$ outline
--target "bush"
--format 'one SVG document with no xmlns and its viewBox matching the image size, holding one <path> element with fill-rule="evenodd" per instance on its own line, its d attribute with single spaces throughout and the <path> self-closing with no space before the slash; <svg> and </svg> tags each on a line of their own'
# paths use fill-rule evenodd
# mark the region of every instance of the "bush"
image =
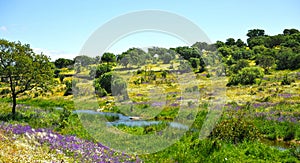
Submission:
<svg viewBox="0 0 300 163">
<path fill-rule="evenodd" d="M 230 67 L 231 72 L 234 74 L 238 73 L 238 71 L 239 71 L 246 67 L 249 67 L 249 64 L 247 60 L 241 59 L 239 60 L 238 60 L 236 64 Z"/>
<path fill-rule="evenodd" d="M 258 138 L 259 138 L 259 134 L 258 130 L 252 121 L 248 120 L 244 117 L 235 117 L 230 119 L 226 119 L 222 121 L 218 124 L 216 126 L 212 132 L 210 136 L 210 137 L 235 143 L 239 143 L 244 141 L 247 140 L 254 140 Z"/>
<path fill-rule="evenodd" d="M 264 75 L 263 70 L 262 72 L 261 68 L 255 67 L 246 67 L 242 69 L 238 74 L 234 74 L 230 76 L 229 81 L 227 84 L 227 86 L 242 84 L 243 85 L 248 85 L 255 84 L 257 78 L 262 78 Z"/>
<path fill-rule="evenodd" d="M 91 69 L 90 73 L 89 74 L 91 78 L 98 78 L 102 75 L 108 72 L 111 72 L 112 70 L 112 66 L 105 64 L 101 64 L 99 65 L 95 68 Z"/>
</svg>

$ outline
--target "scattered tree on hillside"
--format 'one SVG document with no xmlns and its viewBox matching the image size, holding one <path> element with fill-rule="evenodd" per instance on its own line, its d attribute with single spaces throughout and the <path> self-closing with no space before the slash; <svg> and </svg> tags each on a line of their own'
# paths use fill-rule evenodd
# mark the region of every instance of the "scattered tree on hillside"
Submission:
<svg viewBox="0 0 300 163">
<path fill-rule="evenodd" d="M 108 64 L 110 62 L 116 62 L 116 56 L 112 53 L 107 52 L 105 53 L 101 56 L 101 60 L 102 62 L 106 62 Z"/>
<path fill-rule="evenodd" d="M 58 67 L 60 69 L 61 68 L 65 68 L 74 64 L 74 61 L 69 59 L 61 58 L 60 58 L 56 60 L 55 61 L 54 63 L 57 69 Z"/>
<path fill-rule="evenodd" d="M 268 74 L 269 73 L 269 69 L 275 64 L 275 60 L 272 56 L 266 55 L 261 55 L 257 57 L 256 60 L 256 64 L 260 66 L 264 69 L 265 74 Z"/>
<path fill-rule="evenodd" d="M 19 42 L 10 42 L 6 40 L 0 39 L 0 76 L 6 78 L 9 84 L 13 102 L 12 109 L 12 114 L 15 115 L 16 111 L 16 103 L 17 95 L 22 93 L 28 90 L 31 90 L 36 87 L 46 88 L 48 84 L 50 84 L 53 78 L 54 73 L 53 70 L 54 66 L 53 65 L 48 57 L 42 54 L 35 54 L 31 48 L 29 44 L 22 44 Z"/>
</svg>

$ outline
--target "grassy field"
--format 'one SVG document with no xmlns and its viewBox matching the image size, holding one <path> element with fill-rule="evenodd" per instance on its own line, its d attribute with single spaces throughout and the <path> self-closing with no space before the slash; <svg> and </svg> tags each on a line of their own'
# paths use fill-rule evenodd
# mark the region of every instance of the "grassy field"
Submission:
<svg viewBox="0 0 300 163">
<path fill-rule="evenodd" d="M 10 113 L 10 100 L 9 95 L 3 94 L 0 100 L 0 120 L 13 124 L 29 125 L 34 128 L 47 128 L 64 135 L 76 135 L 76 137 L 97 143 L 97 133 L 92 133 L 91 128 L 100 126 L 91 122 L 87 131 L 87 124 L 82 124 L 82 118 L 73 112 L 79 104 L 91 110 L 109 112 L 118 112 L 130 116 L 137 116 L 142 119 L 169 122 L 176 120 L 181 123 L 180 118 L 189 117 L 188 107 L 193 107 L 193 122 L 184 121 L 191 125 L 178 141 L 164 150 L 149 154 L 140 154 L 138 159 L 148 162 L 238 162 L 242 160 L 248 162 L 266 161 L 275 162 L 298 162 L 300 157 L 300 102 L 300 80 L 299 71 L 277 71 L 265 76 L 259 83 L 249 86 L 238 86 L 226 87 L 227 78 L 207 78 L 208 71 L 199 74 L 189 73 L 178 74 L 169 72 L 166 77 L 161 76 L 163 71 L 171 65 L 159 63 L 126 71 L 121 71 L 117 67 L 115 72 L 128 83 L 128 95 L 134 107 L 129 103 L 112 96 L 108 96 L 94 99 L 89 93 L 74 104 L 73 95 L 63 96 L 66 87 L 64 83 L 73 79 L 70 77 L 64 78 L 62 82 L 57 79 L 56 84 L 50 91 L 44 92 L 36 91 L 25 93 L 18 98 L 17 116 L 13 119 Z M 72 152 L 60 154 L 40 152 L 43 150 L 52 151 L 48 145 L 39 146 L 34 149 L 27 150 L 34 142 L 28 142 L 25 135 L 21 135 L 16 139 L 9 139 L 7 133 L 1 129 L 2 149 L 1 157 L 10 162 L 17 157 L 5 157 L 10 154 L 8 148 L 20 152 L 20 158 L 22 154 L 31 155 L 40 154 L 40 158 L 29 158 L 24 160 L 36 160 L 42 158 L 53 160 L 60 159 L 70 162 L 76 158 Z M 225 99 L 221 117 L 216 120 L 216 125 L 209 135 L 203 139 L 199 139 L 201 129 L 215 100 L 221 97 Z M 145 126 L 131 126 L 121 125 L 115 126 L 117 130 L 134 135 L 156 134 L 167 127 L 167 123 L 160 123 L 155 125 Z M 80 79 L 77 83 L 78 88 L 93 92 L 88 87 L 92 85 L 92 81 L 85 81 Z M 296 80 L 290 85 L 281 85 L 282 77 L 285 73 Z M 156 78 L 137 83 L 142 78 L 151 78 L 147 72 Z M 222 94 L 215 93 L 217 88 L 224 88 Z M 116 145 L 125 145 L 121 137 Z M 71 71 L 61 70 L 66 74 L 73 74 Z M 89 103 L 97 103 L 99 107 L 95 107 Z M 7 89 L 6 85 L 2 85 L 1 90 Z M 9 146 L 5 146 L 6 142 L 11 142 Z M 88 71 L 81 74 L 87 75 Z M 157 140 L 157 144 L 163 143 Z M 152 71 L 141 71 L 147 69 Z M 137 73 L 138 69 L 142 72 Z"/>
</svg>

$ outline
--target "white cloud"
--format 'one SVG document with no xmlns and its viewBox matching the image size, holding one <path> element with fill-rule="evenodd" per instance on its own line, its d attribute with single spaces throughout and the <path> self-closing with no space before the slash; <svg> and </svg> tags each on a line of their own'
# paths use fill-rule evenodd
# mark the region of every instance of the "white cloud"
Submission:
<svg viewBox="0 0 300 163">
<path fill-rule="evenodd" d="M 0 31 L 5 32 L 7 31 L 7 27 L 5 26 L 0 26 Z"/>
<path fill-rule="evenodd" d="M 78 55 L 76 54 L 74 54 L 63 51 L 57 50 L 51 50 L 40 48 L 32 48 L 34 52 L 38 54 L 42 53 L 50 57 L 52 62 L 53 61 L 54 61 L 59 58 L 73 59 L 74 58 Z"/>
</svg>

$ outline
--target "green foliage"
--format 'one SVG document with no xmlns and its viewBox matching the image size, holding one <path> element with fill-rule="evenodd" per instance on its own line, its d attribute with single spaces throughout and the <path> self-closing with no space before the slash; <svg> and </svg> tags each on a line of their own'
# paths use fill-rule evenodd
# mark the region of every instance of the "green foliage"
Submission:
<svg viewBox="0 0 300 163">
<path fill-rule="evenodd" d="M 239 71 L 246 67 L 249 67 L 249 64 L 247 60 L 241 59 L 242 60 L 238 60 L 236 64 L 230 67 L 231 72 L 234 74 L 238 73 Z"/>
<path fill-rule="evenodd" d="M 234 46 L 235 44 L 235 39 L 233 38 L 228 38 L 225 43 L 225 45 L 230 46 Z"/>
<path fill-rule="evenodd" d="M 94 84 L 95 88 L 97 94 L 101 97 L 105 96 L 108 93 L 112 93 L 112 95 L 122 95 L 127 94 L 126 89 L 127 89 L 127 85 L 125 81 L 122 78 L 115 75 L 114 76 L 112 72 L 107 72 L 94 80 Z"/>
<path fill-rule="evenodd" d="M 55 78 L 59 77 L 59 75 L 61 71 L 60 69 L 55 69 L 54 72 L 54 76 Z"/>
<path fill-rule="evenodd" d="M 111 93 L 111 88 L 112 74 L 113 73 L 109 72 L 104 74 L 99 78 L 95 79 L 95 86 L 96 88 L 98 83 L 100 87 L 104 89 L 106 89 L 104 90 L 108 93 Z"/>
<path fill-rule="evenodd" d="M 194 47 L 188 47 L 184 46 L 186 47 L 178 47 L 175 49 L 176 51 L 183 59 L 188 60 L 191 58 L 201 58 L 201 53 L 199 49 Z"/>
<path fill-rule="evenodd" d="M 52 83 L 53 79 L 53 64 L 50 62 L 48 57 L 42 54 L 38 55 L 34 53 L 29 44 L 22 45 L 21 42 L 10 42 L 6 40 L 0 39 L 0 76 L 5 76 L 8 80 L 10 85 L 10 89 L 13 101 L 12 113 L 15 114 L 16 100 L 17 95 L 26 91 L 31 90 L 36 87 L 46 88 Z"/>
<path fill-rule="evenodd" d="M 256 67 L 246 67 L 244 68 L 237 73 L 239 74 L 234 74 L 230 76 L 229 81 L 227 84 L 227 86 L 242 84 L 243 85 L 250 85 L 255 83 L 255 79 L 260 78 L 262 78 L 264 75 L 263 71 L 260 68 Z"/>
<path fill-rule="evenodd" d="M 294 70 L 300 68 L 300 54 L 295 54 L 291 49 L 287 48 L 284 48 L 280 50 L 276 57 L 277 61 L 276 62 L 278 71 L 279 70 L 289 69 Z"/>
<path fill-rule="evenodd" d="M 90 72 L 89 73 L 90 77 L 93 78 L 98 78 L 102 75 L 108 72 L 112 71 L 112 66 L 107 64 L 102 64 L 98 65 L 96 68 L 92 68 Z"/>
<path fill-rule="evenodd" d="M 255 140 L 259 138 L 259 134 L 258 129 L 257 129 L 252 121 L 243 116 L 239 116 L 237 117 L 233 117 L 229 119 L 225 119 L 218 123 L 211 133 L 210 137 L 235 143 L 240 143 L 246 140 L 248 141 Z"/>
<path fill-rule="evenodd" d="M 174 59 L 174 56 L 170 55 L 172 54 L 167 53 L 165 54 L 163 54 L 158 57 L 162 60 L 164 64 L 169 64 L 172 59 Z"/>
<path fill-rule="evenodd" d="M 233 52 L 233 50 L 231 48 L 227 47 L 220 47 L 219 49 L 218 47 L 218 52 L 220 52 L 223 57 L 225 57 L 230 56 Z"/>
<path fill-rule="evenodd" d="M 105 53 L 101 56 L 101 61 L 104 62 L 116 62 L 116 56 L 112 53 L 107 52 Z"/>
<path fill-rule="evenodd" d="M 67 80 L 66 82 L 65 80 L 66 89 L 64 93 L 64 96 L 72 95 L 72 80 Z"/>
<path fill-rule="evenodd" d="M 84 66 L 84 67 L 95 63 L 96 62 L 95 59 L 85 55 L 78 55 L 80 56 L 76 56 L 74 59 L 74 63 L 76 63 L 80 65 L 80 66 Z"/>
<path fill-rule="evenodd" d="M 246 44 L 240 39 L 238 39 L 235 44 L 236 44 L 237 47 L 241 48 L 246 46 Z"/>
<path fill-rule="evenodd" d="M 128 99 L 127 90 L 127 84 L 122 78 L 115 75 L 114 75 L 111 82 L 112 82 L 111 87 L 112 91 L 112 95 L 115 96 L 122 95 L 124 96 L 124 100 Z"/>
<path fill-rule="evenodd" d="M 281 82 L 281 85 L 289 85 L 294 82 L 295 82 L 295 80 L 288 77 L 288 74 L 285 74 Z"/>
<path fill-rule="evenodd" d="M 74 61 L 69 59 L 62 58 L 58 58 L 60 59 L 55 60 L 54 65 L 55 63 L 56 68 L 61 69 L 61 68 L 65 68 L 74 64 Z"/>
<path fill-rule="evenodd" d="M 260 66 L 264 69 L 265 73 L 267 74 L 269 73 L 269 69 L 275 64 L 275 60 L 272 56 L 266 55 L 259 55 L 256 59 L 256 64 Z"/>
<path fill-rule="evenodd" d="M 284 29 L 283 34 L 286 35 L 291 35 L 297 33 L 299 33 L 299 30 L 295 29 Z"/>
<path fill-rule="evenodd" d="M 265 35 L 265 31 L 261 29 L 251 29 L 253 30 L 248 30 L 248 33 L 246 35 L 250 38 L 259 37 L 260 36 L 264 36 Z"/>
<path fill-rule="evenodd" d="M 58 75 L 60 82 L 63 83 L 63 81 L 65 77 L 66 76 L 59 74 L 61 75 Z"/>
<path fill-rule="evenodd" d="M 191 65 L 194 69 L 197 69 L 200 63 L 200 62 L 199 58 L 190 58 L 189 61 Z"/>
</svg>

